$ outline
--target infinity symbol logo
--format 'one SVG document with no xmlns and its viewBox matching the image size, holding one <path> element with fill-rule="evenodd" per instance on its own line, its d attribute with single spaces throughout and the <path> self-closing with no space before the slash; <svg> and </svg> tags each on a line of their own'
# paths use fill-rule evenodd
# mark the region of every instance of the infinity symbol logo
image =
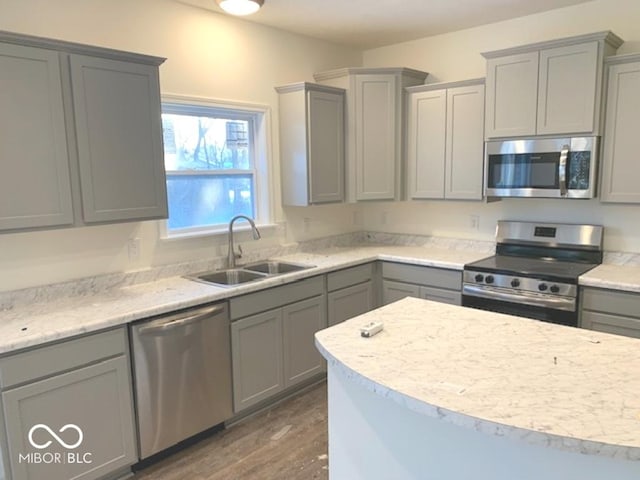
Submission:
<svg viewBox="0 0 640 480">
<path fill-rule="evenodd" d="M 59 431 L 60 434 L 69 429 L 75 430 L 78 434 L 78 439 L 76 443 L 72 444 L 68 444 L 62 439 L 48 426 L 44 424 L 36 424 L 29 430 L 28 435 L 29 442 L 34 448 L 43 449 L 51 445 L 52 441 L 50 440 L 45 443 L 41 444 L 36 443 L 33 439 L 34 432 L 39 429 L 43 429 L 49 433 L 60 445 L 68 449 L 75 449 L 83 442 L 83 432 L 77 425 L 71 424 L 64 425 Z"/>
</svg>

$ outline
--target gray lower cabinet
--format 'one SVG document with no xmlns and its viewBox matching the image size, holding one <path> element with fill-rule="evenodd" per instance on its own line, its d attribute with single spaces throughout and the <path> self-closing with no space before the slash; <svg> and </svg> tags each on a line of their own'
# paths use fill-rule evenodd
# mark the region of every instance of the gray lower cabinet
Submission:
<svg viewBox="0 0 640 480">
<path fill-rule="evenodd" d="M 324 362 L 314 343 L 314 332 L 326 327 L 326 301 L 324 277 L 314 277 L 284 286 L 273 288 L 230 299 L 234 411 L 238 413 L 324 371 Z"/>
<path fill-rule="evenodd" d="M 346 320 L 367 312 L 374 308 L 374 290 L 372 280 L 367 282 L 339 290 L 328 294 L 328 325 L 332 326 Z"/>
<path fill-rule="evenodd" d="M 282 309 L 275 309 L 236 321 L 231 326 L 233 376 L 234 410 L 236 412 L 270 397 L 283 390 L 284 386 L 283 360 L 282 315 Z"/>
<path fill-rule="evenodd" d="M 0 359 L 0 372 L 2 376 L 2 402 L 10 475 L 11 480 L 38 480 L 99 479 L 126 472 L 138 459 L 135 440 L 130 368 L 127 350 L 126 329 L 115 330 L 40 348 Z M 57 368 L 59 372 L 51 373 Z"/>
<path fill-rule="evenodd" d="M 371 310 L 376 306 L 374 290 L 374 264 L 370 263 L 333 272 L 327 275 L 327 288 L 328 292 L 327 299 L 328 326 L 331 326 Z"/>
<path fill-rule="evenodd" d="M 382 262 L 382 303 L 385 305 L 409 296 L 458 305 L 461 305 L 462 272 L 453 270 L 387 262 Z"/>
<path fill-rule="evenodd" d="M 314 343 L 314 334 L 327 326 L 324 296 L 313 298 L 287 306 L 282 309 L 283 340 L 284 356 L 284 371 L 285 389 L 323 372 L 325 368 L 324 362 Z"/>
<path fill-rule="evenodd" d="M 418 298 L 420 297 L 420 286 L 406 283 L 387 280 L 383 280 L 382 289 L 383 304 L 386 305 L 402 299 L 408 296 Z"/>
<path fill-rule="evenodd" d="M 640 294 L 603 289 L 586 287 L 581 289 L 581 299 L 580 326 L 587 329 L 632 337 L 640 338 Z"/>
</svg>

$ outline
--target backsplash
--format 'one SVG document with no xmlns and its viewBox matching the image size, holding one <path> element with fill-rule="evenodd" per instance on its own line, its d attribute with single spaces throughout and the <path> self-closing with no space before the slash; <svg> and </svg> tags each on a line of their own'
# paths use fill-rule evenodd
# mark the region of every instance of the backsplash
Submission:
<svg viewBox="0 0 640 480">
<path fill-rule="evenodd" d="M 155 281 L 164 278 L 187 275 L 199 272 L 226 268 L 226 255 L 207 259 L 160 266 L 138 271 L 112 273 L 65 282 L 6 292 L 0 292 L 0 311 L 28 304 L 45 302 L 56 299 L 94 294 L 107 290 Z M 489 241 L 378 232 L 361 231 L 266 248 L 254 250 L 242 257 L 241 264 L 251 263 L 267 258 L 278 257 L 301 252 L 313 252 L 331 248 L 343 248 L 374 245 L 416 246 L 433 247 L 451 250 L 458 250 L 484 252 L 491 256 L 495 250 L 495 242 Z M 615 265 L 640 266 L 640 253 L 605 252 L 603 263 Z"/>
</svg>

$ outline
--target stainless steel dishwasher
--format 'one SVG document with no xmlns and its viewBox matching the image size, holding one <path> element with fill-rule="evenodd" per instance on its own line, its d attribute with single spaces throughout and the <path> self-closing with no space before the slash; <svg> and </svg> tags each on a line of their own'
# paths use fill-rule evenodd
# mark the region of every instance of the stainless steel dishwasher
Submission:
<svg viewBox="0 0 640 480">
<path fill-rule="evenodd" d="M 187 310 L 135 324 L 131 326 L 140 453 L 140 458 L 144 459 L 181 441 L 225 421 L 232 416 L 232 396 L 229 316 L 226 302 Z"/>
</svg>

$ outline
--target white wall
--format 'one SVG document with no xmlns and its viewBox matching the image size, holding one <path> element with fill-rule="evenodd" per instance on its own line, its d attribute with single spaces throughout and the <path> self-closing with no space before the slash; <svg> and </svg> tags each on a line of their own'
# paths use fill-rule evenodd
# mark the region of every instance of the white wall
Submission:
<svg viewBox="0 0 640 480">
<path fill-rule="evenodd" d="M 640 0 L 598 0 L 575 6 L 512 20 L 371 50 L 364 51 L 364 65 L 370 67 L 405 66 L 430 72 L 428 83 L 480 77 L 485 76 L 485 60 L 479 53 L 529 43 L 606 30 L 611 30 L 626 41 L 617 53 L 640 52 Z M 369 204 L 364 207 L 364 225 L 373 230 L 492 239 L 497 219 L 514 219 L 605 224 L 605 249 L 640 252 L 640 206 L 624 205 L 615 206 L 600 204 L 597 200 L 579 201 L 509 199 L 489 204 L 478 202 L 407 202 L 396 204 Z M 480 219 L 479 230 L 470 229 L 470 215 L 478 215 Z M 630 172 L 631 176 L 640 174 L 640 163 L 637 172 Z"/>
<path fill-rule="evenodd" d="M 15 32 L 167 57 L 160 69 L 162 93 L 205 97 L 266 105 L 271 108 L 272 180 L 274 220 L 287 224 L 268 233 L 260 242 L 247 241 L 246 248 L 324 236 L 354 230 L 349 207 L 331 206 L 321 208 L 284 210 L 280 209 L 278 148 L 277 97 L 274 86 L 303 80 L 312 81 L 313 72 L 362 64 L 360 51 L 287 33 L 170 0 L 0 0 L 0 29 Z M 103 273 L 142 269 L 157 265 L 191 260 L 224 253 L 226 237 L 159 242 L 156 221 L 52 231 L 0 235 L 0 292 Z M 139 261 L 129 262 L 126 242 L 132 237 L 141 238 L 141 257 Z"/>
</svg>

